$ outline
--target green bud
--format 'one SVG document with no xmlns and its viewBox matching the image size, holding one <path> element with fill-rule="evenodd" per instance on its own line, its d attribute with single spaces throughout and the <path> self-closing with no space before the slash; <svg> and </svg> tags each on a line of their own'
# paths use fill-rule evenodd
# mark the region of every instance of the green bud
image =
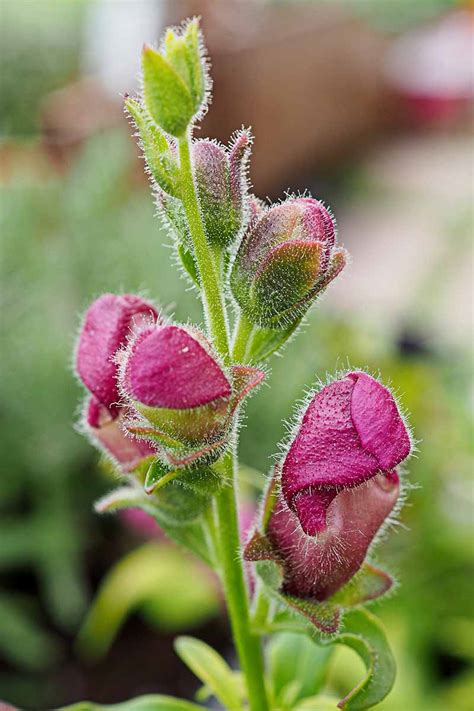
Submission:
<svg viewBox="0 0 474 711">
<path fill-rule="evenodd" d="M 143 93 L 146 106 L 151 116 L 164 131 L 176 137 L 182 137 L 189 125 L 205 108 L 208 80 L 207 69 L 202 49 L 198 21 L 195 19 L 188 22 L 181 31 L 168 29 L 159 52 L 148 46 L 144 47 L 142 58 L 143 76 Z"/>
</svg>

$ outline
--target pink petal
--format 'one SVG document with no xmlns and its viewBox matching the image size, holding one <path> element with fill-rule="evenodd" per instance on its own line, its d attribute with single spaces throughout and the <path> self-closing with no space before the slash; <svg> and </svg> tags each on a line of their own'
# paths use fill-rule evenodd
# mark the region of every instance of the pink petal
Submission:
<svg viewBox="0 0 474 711">
<path fill-rule="evenodd" d="M 363 372 L 348 374 L 355 384 L 352 396 L 351 407 L 352 420 L 360 438 L 363 447 L 377 458 L 380 468 L 384 470 L 392 469 L 409 455 L 411 444 L 407 429 L 400 415 L 394 399 L 391 393 L 377 381 Z"/>
<path fill-rule="evenodd" d="M 132 347 L 125 369 L 124 387 L 130 397 L 147 406 L 159 408 L 184 409 L 199 407 L 221 398 L 230 397 L 231 387 L 221 367 L 199 342 L 184 329 L 176 326 L 163 326 L 143 333 Z"/>
<path fill-rule="evenodd" d="M 399 481 L 395 471 L 387 475 L 379 474 L 368 482 L 354 489 L 348 489 L 337 495 L 327 508 L 327 529 L 315 537 L 306 536 L 299 524 L 297 516 L 291 511 L 281 496 L 270 518 L 267 535 L 280 554 L 285 570 L 283 590 L 290 594 L 322 601 L 327 599 L 343 586 L 359 569 L 365 558 L 369 547 L 377 532 L 395 505 L 399 492 Z"/>
<path fill-rule="evenodd" d="M 89 390 L 103 406 L 110 407 L 119 400 L 116 380 L 117 368 L 114 357 L 118 349 L 124 346 L 133 325 L 140 323 L 144 319 L 157 318 L 158 314 L 153 306 L 138 296 L 130 294 L 118 295 L 107 293 L 98 298 L 89 308 L 86 313 L 78 344 L 76 355 L 76 364 L 78 375 Z"/>
</svg>

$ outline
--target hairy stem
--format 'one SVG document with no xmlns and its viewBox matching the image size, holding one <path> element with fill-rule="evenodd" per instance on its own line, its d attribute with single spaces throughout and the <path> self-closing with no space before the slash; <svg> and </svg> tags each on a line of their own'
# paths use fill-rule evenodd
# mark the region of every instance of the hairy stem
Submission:
<svg viewBox="0 0 474 711">
<path fill-rule="evenodd" d="M 192 168 L 190 149 L 190 136 L 187 135 L 179 139 L 179 149 L 181 173 L 181 196 L 193 242 L 195 255 L 202 286 L 203 302 L 207 325 L 215 346 L 224 359 L 228 361 L 229 353 L 229 346 L 226 315 L 222 292 L 219 287 L 219 279 L 216 270 L 215 258 L 207 239 L 202 219 Z"/>
<path fill-rule="evenodd" d="M 268 709 L 264 684 L 263 658 L 260 640 L 250 630 L 250 621 L 248 597 L 240 555 L 240 543 L 235 495 L 235 486 L 224 486 L 223 492 L 216 498 L 216 510 L 220 540 L 220 557 L 224 589 L 236 647 L 247 683 L 251 711 L 264 711 Z M 233 454 L 228 452 L 222 461 L 222 467 L 230 482 L 235 481 Z"/>
<path fill-rule="evenodd" d="M 245 363 L 249 342 L 254 328 L 245 315 L 241 311 L 237 324 L 234 337 L 233 344 L 232 357 L 233 361 L 240 363 Z"/>
<path fill-rule="evenodd" d="M 264 679 L 263 655 L 260 639 L 251 632 L 250 625 L 249 602 L 241 557 L 236 496 L 236 455 L 230 450 L 215 466 L 220 469 L 227 480 L 222 492 L 215 499 L 216 530 L 212 531 L 212 519 L 207 521 L 209 533 L 217 547 L 220 569 L 234 639 L 247 686 L 250 711 L 268 711 Z M 193 174 L 190 150 L 191 135 L 179 139 L 182 199 L 193 244 L 202 287 L 203 303 L 208 331 L 216 348 L 227 364 L 230 360 L 230 355 L 225 304 L 221 288 L 216 258 L 206 236 Z"/>
</svg>

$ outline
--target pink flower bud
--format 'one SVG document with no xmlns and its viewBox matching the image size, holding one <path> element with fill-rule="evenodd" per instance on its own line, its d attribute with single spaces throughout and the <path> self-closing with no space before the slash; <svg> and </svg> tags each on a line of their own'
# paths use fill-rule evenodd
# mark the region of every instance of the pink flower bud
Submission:
<svg viewBox="0 0 474 711">
<path fill-rule="evenodd" d="M 357 573 L 365 559 L 369 547 L 378 531 L 394 507 L 399 493 L 399 478 L 394 471 L 388 476 L 379 474 L 362 486 L 342 491 L 329 505 L 327 511 L 327 524 L 324 532 L 313 538 L 307 537 L 299 524 L 297 517 L 289 508 L 281 495 L 270 517 L 267 529 L 267 536 L 284 566 L 283 593 L 302 598 L 308 598 L 321 602 L 332 596 Z M 387 590 L 391 583 L 390 577 L 386 576 L 380 581 Z M 377 587 L 378 595 L 381 588 Z"/>
<path fill-rule="evenodd" d="M 133 327 L 159 317 L 153 305 L 138 296 L 130 294 L 118 295 L 106 293 L 92 303 L 85 315 L 76 350 L 76 367 L 78 375 L 86 387 L 95 397 L 97 401 L 111 412 L 114 416 L 118 415 L 118 404 L 119 396 L 116 379 L 118 367 L 114 359 L 118 350 L 125 345 Z"/>
<path fill-rule="evenodd" d="M 157 449 L 147 441 L 133 438 L 125 434 L 123 427 L 124 413 L 120 410 L 118 416 L 100 403 L 93 395 L 87 400 L 83 420 L 84 428 L 98 449 L 105 453 L 118 467 L 124 473 L 131 473 L 144 459 L 157 456 Z"/>
<path fill-rule="evenodd" d="M 263 212 L 256 221 L 252 222 L 239 247 L 231 274 L 231 286 L 234 297 L 250 321 L 264 327 L 279 328 L 287 326 L 303 315 L 313 300 L 346 265 L 346 252 L 336 246 L 336 234 L 333 219 L 321 202 L 311 198 L 292 198 Z"/>
<path fill-rule="evenodd" d="M 157 436 L 164 435 L 176 442 L 192 447 L 196 447 L 222 439 L 229 426 L 231 417 L 240 399 L 263 378 L 263 373 L 254 369 L 235 369 L 226 374 L 203 335 L 196 331 L 173 325 L 144 328 L 130 344 L 121 364 L 120 381 L 124 393 L 135 409 L 145 417 L 157 430 Z"/>
<path fill-rule="evenodd" d="M 331 502 L 345 489 L 358 486 L 381 472 L 388 474 L 409 455 L 411 447 L 410 436 L 391 393 L 373 378 L 362 372 L 351 372 L 341 379 L 331 383 L 315 394 L 305 412 L 282 466 L 282 491 L 287 504 L 296 514 L 304 531 L 309 535 L 315 535 L 326 530 L 326 515 Z"/>
<path fill-rule="evenodd" d="M 235 240 L 245 221 L 245 200 L 247 188 L 247 164 L 250 151 L 251 137 L 248 131 L 242 131 L 236 135 L 235 139 L 229 150 L 210 140 L 199 140 L 194 142 L 192 149 L 196 180 L 201 208 L 208 238 L 211 243 L 227 247 Z"/>
</svg>

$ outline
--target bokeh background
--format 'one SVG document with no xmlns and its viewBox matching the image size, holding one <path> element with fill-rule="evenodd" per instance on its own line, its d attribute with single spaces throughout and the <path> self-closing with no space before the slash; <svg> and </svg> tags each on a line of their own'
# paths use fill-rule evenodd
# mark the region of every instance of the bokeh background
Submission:
<svg viewBox="0 0 474 711">
<path fill-rule="evenodd" d="M 194 561 L 165 541 L 158 530 L 135 516 L 97 518 L 92 512 L 93 501 L 112 486 L 110 473 L 74 427 L 81 390 L 73 377 L 70 359 L 81 311 L 101 291 L 141 290 L 158 299 L 181 319 L 202 320 L 199 304 L 171 268 L 168 240 L 157 219 L 142 163 L 123 112 L 120 94 L 136 90 L 141 43 L 155 42 L 165 25 L 201 13 L 212 62 L 215 100 L 199 134 L 225 139 L 243 124 L 252 126 L 256 140 L 251 175 L 256 194 L 274 199 L 306 188 L 333 206 L 341 237 L 354 261 L 311 316 L 305 330 L 272 365 L 271 383 L 250 402 L 242 444 L 244 509 L 251 515 L 253 498 L 296 401 L 315 378 L 345 367 L 369 367 L 395 386 L 419 441 L 418 456 L 410 462 L 410 499 L 381 554 L 402 583 L 396 595 L 375 608 L 387 626 L 400 668 L 396 686 L 380 711 L 473 711 L 474 685 L 472 411 L 472 294 L 473 178 L 472 127 L 474 4 L 452 0 L 369 0 L 294 2 L 252 0 L 1 0 L 1 30 L 1 340 L 0 431 L 2 458 L 0 489 L 0 698 L 26 709 L 46 709 L 84 698 L 110 703 L 151 691 L 193 696 L 198 684 L 173 653 L 173 635 L 184 630 L 211 642 L 230 658 L 229 632 L 216 581 Z M 335 651 L 326 687 L 342 695 L 362 672 L 356 655 L 341 648 Z"/>
</svg>

